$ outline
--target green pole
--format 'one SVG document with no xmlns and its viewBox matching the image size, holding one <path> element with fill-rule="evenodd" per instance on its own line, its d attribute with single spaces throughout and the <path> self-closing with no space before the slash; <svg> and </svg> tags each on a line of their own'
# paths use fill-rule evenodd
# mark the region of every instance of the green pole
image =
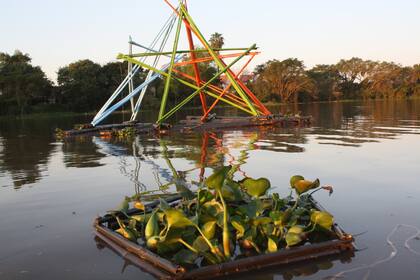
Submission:
<svg viewBox="0 0 420 280">
<path fill-rule="evenodd" d="M 183 18 L 182 12 L 179 16 L 176 32 L 175 36 L 175 40 L 173 46 L 172 57 L 171 55 L 170 65 L 168 69 L 168 75 L 165 82 L 165 85 L 163 94 L 160 108 L 159 113 L 158 119 L 161 119 L 165 111 L 170 85 L 172 74 L 175 58 L 178 45 L 180 32 L 182 23 L 182 16 Z"/>
<path fill-rule="evenodd" d="M 163 76 L 167 77 L 169 73 L 167 73 L 147 64 L 141 62 L 134 59 L 129 56 L 121 54 L 120 53 L 117 57 L 118 59 L 122 59 L 128 61 L 129 61 L 140 66 L 153 71 Z M 218 95 L 204 89 L 203 91 L 210 96 L 215 98 L 219 98 L 222 101 L 232 106 L 252 115 L 253 115 L 253 112 L 234 103 Z M 194 84 L 192 84 L 184 80 L 174 76 L 172 76 L 172 79 L 174 79 L 187 86 L 192 88 L 196 90 L 200 90 L 200 88 Z"/>
<path fill-rule="evenodd" d="M 163 55 L 167 55 L 172 54 L 172 50 L 171 52 L 154 52 L 140 53 L 136 53 L 129 55 L 132 57 L 143 57 L 150 56 Z M 204 49 L 197 49 L 193 50 L 177 50 L 176 53 L 179 54 L 189 53 L 193 52 L 198 53 L 208 52 L 208 50 Z M 214 51 L 243 51 L 247 49 L 248 48 L 215 48 Z"/>
<path fill-rule="evenodd" d="M 166 119 L 176 112 L 176 111 L 187 103 L 194 97 L 202 90 L 206 88 L 209 84 L 219 77 L 220 75 L 224 73 L 238 61 L 244 56 L 248 54 L 255 46 L 255 44 L 252 46 L 228 65 L 222 68 L 222 70 L 217 73 L 217 74 L 207 81 L 204 85 L 199 88 L 193 93 L 178 104 L 163 116 L 163 117 L 159 118 L 157 122 L 160 123 L 164 120 Z M 251 109 L 251 113 L 255 113 L 252 111 Z"/>
<path fill-rule="evenodd" d="M 208 50 L 210 54 L 213 58 L 219 68 L 223 68 L 224 66 L 222 62 L 216 54 L 212 49 L 209 44 L 199 30 L 195 24 L 192 18 L 188 13 L 184 6 L 181 3 L 180 8 L 183 14 L 187 19 L 191 27 L 195 32 L 198 37 L 200 37 L 200 38 L 202 42 Z M 232 85 L 248 106 L 253 113 L 254 116 L 259 114 L 255 108 L 241 88 L 237 83 L 235 79 L 231 74 L 232 73 L 226 72 L 227 76 L 231 82 L 233 84 Z"/>
</svg>

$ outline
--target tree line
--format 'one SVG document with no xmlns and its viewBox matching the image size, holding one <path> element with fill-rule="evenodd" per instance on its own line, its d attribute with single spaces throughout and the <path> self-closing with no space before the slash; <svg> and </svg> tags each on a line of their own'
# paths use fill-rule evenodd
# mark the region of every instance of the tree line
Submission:
<svg viewBox="0 0 420 280">
<path fill-rule="evenodd" d="M 295 58 L 290 58 L 283 60 L 270 60 L 263 64 L 256 66 L 247 84 L 263 102 L 280 102 L 285 103 L 296 102 L 326 101 L 364 99 L 398 99 L 416 97 L 420 97 L 420 63 L 408 68 L 392 62 L 383 62 L 364 60 L 359 58 L 343 59 L 332 65 L 317 65 L 308 70 L 302 61 Z M 19 51 L 12 54 L 0 53 L 0 115 L 62 111 L 79 112 L 92 112 L 99 109 L 117 87 L 127 74 L 127 62 L 112 62 L 102 65 L 87 59 L 74 62 L 60 68 L 57 73 L 57 84 L 48 79 L 40 67 L 32 65 L 30 56 Z M 150 85 L 144 102 L 151 108 L 158 108 L 164 85 L 164 79 L 158 79 Z M 175 104 L 184 96 L 193 90 L 177 82 L 172 82 L 168 103 Z M 209 79 L 218 71 L 217 66 L 212 63 L 200 63 L 199 67 L 204 80 Z M 213 47 L 223 47 L 223 38 L 220 34 L 214 33 L 210 41 Z M 135 84 L 139 84 L 146 78 L 146 70 L 141 69 L 135 79 Z M 193 69 L 189 66 L 182 71 L 193 74 Z M 199 99 L 193 101 L 190 105 L 199 105 Z M 215 83 L 222 82 L 218 79 Z"/>
</svg>

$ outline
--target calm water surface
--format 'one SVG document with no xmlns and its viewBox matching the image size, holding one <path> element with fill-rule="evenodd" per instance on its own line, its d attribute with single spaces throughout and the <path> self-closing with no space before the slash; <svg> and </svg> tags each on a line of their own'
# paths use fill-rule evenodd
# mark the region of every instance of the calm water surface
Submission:
<svg viewBox="0 0 420 280">
<path fill-rule="evenodd" d="M 249 279 L 327 279 L 338 272 L 374 263 L 390 256 L 392 249 L 387 243 L 386 238 L 398 224 L 420 225 L 420 101 L 312 104 L 288 109 L 312 115 L 316 121 L 312 127 L 300 129 L 268 129 L 180 135 L 176 134 L 160 138 L 141 136 L 131 141 L 88 137 L 57 142 L 52 135 L 54 127 L 69 128 L 73 123 L 89 121 L 89 117 L 67 118 L 49 118 L 25 120 L 0 120 L 0 279 L 153 279 L 150 275 L 127 263 L 112 251 L 95 241 L 92 225 L 93 218 L 115 207 L 127 195 L 133 195 L 136 191 L 155 190 L 172 180 L 174 172 L 184 173 L 188 181 L 197 181 L 202 176 L 208 176 L 213 168 L 230 163 L 242 163 L 238 176 L 268 177 L 280 194 L 287 194 L 289 176 L 299 173 L 309 178 L 320 177 L 321 183 L 334 185 L 334 194 L 319 193 L 315 196 L 335 217 L 336 221 L 347 231 L 354 234 L 366 232 L 357 237 L 357 245 L 361 250 L 354 255 L 316 264 L 310 263 L 287 272 L 275 270 L 243 277 Z M 395 231 L 390 240 L 396 249 L 396 256 L 389 261 L 372 267 L 344 274 L 344 279 L 420 279 L 420 238 L 411 240 L 409 244 L 418 255 L 404 248 L 404 241 L 417 232 L 412 228 L 404 227 Z"/>
</svg>

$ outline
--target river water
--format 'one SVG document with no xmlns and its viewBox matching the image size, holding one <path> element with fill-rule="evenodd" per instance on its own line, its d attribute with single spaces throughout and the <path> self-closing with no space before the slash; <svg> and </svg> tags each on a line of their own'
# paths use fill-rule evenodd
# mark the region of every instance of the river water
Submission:
<svg viewBox="0 0 420 280">
<path fill-rule="evenodd" d="M 240 175 L 269 178 L 276 192 L 288 194 L 288 181 L 291 175 L 301 174 L 308 178 L 320 178 L 322 184 L 334 185 L 333 196 L 319 192 L 314 197 L 334 215 L 337 223 L 349 233 L 357 234 L 356 245 L 360 250 L 353 256 L 345 256 L 317 264 L 311 263 L 285 270 L 266 271 L 241 277 L 248 279 L 328 279 L 340 272 L 359 268 L 342 275 L 345 279 L 420 279 L 420 238 L 411 238 L 407 244 L 413 251 L 406 249 L 404 242 L 416 233 L 415 227 L 396 227 L 399 223 L 420 228 L 420 101 L 391 101 L 307 104 L 281 110 L 299 111 L 314 116 L 315 122 L 310 128 L 267 128 L 260 130 L 240 130 L 198 134 L 174 134 L 161 137 L 141 136 L 131 140 L 124 140 L 90 137 L 58 141 L 53 136 L 54 127 L 70 128 L 73 123 L 87 122 L 91 116 L 13 120 L 0 119 L 0 279 L 153 279 L 150 275 L 127 263 L 119 256 L 95 240 L 92 222 L 96 216 L 116 207 L 125 195 L 132 195 L 137 191 L 156 190 L 172 180 L 174 172 L 182 174 L 190 181 L 211 174 L 212 168 L 231 163 L 241 163 Z"/>
</svg>

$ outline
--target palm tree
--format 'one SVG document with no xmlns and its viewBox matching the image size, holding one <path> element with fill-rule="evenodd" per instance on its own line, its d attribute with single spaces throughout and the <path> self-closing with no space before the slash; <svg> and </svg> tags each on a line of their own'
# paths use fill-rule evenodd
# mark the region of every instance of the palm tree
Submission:
<svg viewBox="0 0 420 280">
<path fill-rule="evenodd" d="M 224 38 L 222 34 L 216 32 L 212 34 L 209 41 L 212 49 L 219 49 L 223 47 L 224 43 Z"/>
</svg>

